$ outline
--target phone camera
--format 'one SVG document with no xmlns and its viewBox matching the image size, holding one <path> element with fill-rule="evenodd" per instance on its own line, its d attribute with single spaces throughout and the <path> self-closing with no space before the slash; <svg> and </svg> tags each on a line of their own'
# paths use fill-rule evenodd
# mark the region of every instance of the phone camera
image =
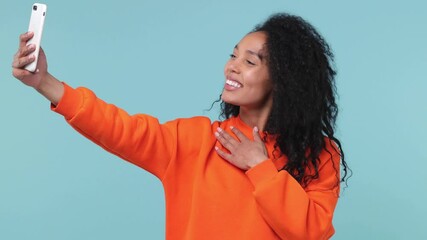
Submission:
<svg viewBox="0 0 427 240">
<path fill-rule="evenodd" d="M 38 10 L 37 9 L 37 5 L 34 5 L 33 8 L 34 11 Z"/>
</svg>

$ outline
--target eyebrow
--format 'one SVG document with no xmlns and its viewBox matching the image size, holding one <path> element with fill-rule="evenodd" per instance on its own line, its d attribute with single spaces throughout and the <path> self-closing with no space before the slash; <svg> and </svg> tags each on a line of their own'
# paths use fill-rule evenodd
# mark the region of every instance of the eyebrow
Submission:
<svg viewBox="0 0 427 240">
<path fill-rule="evenodd" d="M 244 51 L 251 55 L 257 56 L 261 61 L 263 60 L 264 56 L 258 52 L 255 52 L 251 50 L 248 50 Z M 238 50 L 238 45 L 235 45 L 234 49 Z"/>
</svg>

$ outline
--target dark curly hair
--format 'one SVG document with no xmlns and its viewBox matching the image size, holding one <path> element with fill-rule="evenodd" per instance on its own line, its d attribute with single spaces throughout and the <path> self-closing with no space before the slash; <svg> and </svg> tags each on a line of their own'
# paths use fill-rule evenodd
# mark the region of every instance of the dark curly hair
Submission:
<svg viewBox="0 0 427 240">
<path fill-rule="evenodd" d="M 256 26 L 252 32 L 263 32 L 267 34 L 267 57 L 269 72 L 273 85 L 273 105 L 264 130 L 269 134 L 277 135 L 275 149 L 279 148 L 281 153 L 287 155 L 288 161 L 282 169 L 288 171 L 304 188 L 314 179 L 318 178 L 319 155 L 325 148 L 325 138 L 339 146 L 343 175 L 339 178 L 339 166 L 334 166 L 337 172 L 337 183 L 344 182 L 349 171 L 340 142 L 334 135 L 335 124 L 338 112 L 338 107 L 335 100 L 336 89 L 334 78 L 336 73 L 333 67 L 333 54 L 329 46 L 313 26 L 300 17 L 281 13 L 273 15 L 262 24 Z M 225 102 L 221 101 L 221 118 L 228 118 L 239 115 L 239 107 Z M 315 170 L 313 174 L 306 172 L 307 167 Z"/>
</svg>

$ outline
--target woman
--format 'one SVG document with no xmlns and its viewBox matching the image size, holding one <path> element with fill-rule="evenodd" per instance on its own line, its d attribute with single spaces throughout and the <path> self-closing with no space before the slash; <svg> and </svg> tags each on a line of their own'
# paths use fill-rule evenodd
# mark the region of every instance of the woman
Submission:
<svg viewBox="0 0 427 240">
<path fill-rule="evenodd" d="M 333 56 L 325 42 L 312 26 L 299 17 L 283 14 L 276 14 L 245 36 L 235 47 L 225 67 L 225 84 L 221 97 L 222 115 L 226 120 L 211 122 L 206 116 L 174 120 L 161 125 L 155 117 L 141 114 L 130 116 L 124 111 L 97 98 L 93 92 L 85 88 L 74 89 L 58 80 L 48 73 L 46 58 L 42 49 L 40 53 L 37 73 L 31 73 L 23 69 L 25 65 L 33 61 L 34 46 L 26 46 L 26 42 L 33 37 L 32 33 L 21 34 L 19 50 L 13 61 L 13 75 L 24 83 L 34 88 L 52 102 L 52 109 L 62 115 L 78 131 L 108 151 L 152 173 L 160 179 L 165 189 L 166 203 L 166 239 L 329 239 L 333 234 L 332 217 L 338 199 L 340 182 L 347 176 L 347 167 L 339 141 L 334 137 L 334 125 L 337 114 L 337 107 L 334 96 L 334 71 L 331 66 Z M 340 178 L 340 161 L 345 175 Z"/>
</svg>

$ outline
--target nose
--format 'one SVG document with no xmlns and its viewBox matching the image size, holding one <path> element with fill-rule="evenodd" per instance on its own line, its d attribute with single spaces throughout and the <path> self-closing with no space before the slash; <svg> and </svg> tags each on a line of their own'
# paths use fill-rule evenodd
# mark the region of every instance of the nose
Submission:
<svg viewBox="0 0 427 240">
<path fill-rule="evenodd" d="M 227 63 L 225 67 L 225 72 L 228 73 L 240 73 L 240 67 L 238 61 L 235 59 L 230 59 Z"/>
</svg>

